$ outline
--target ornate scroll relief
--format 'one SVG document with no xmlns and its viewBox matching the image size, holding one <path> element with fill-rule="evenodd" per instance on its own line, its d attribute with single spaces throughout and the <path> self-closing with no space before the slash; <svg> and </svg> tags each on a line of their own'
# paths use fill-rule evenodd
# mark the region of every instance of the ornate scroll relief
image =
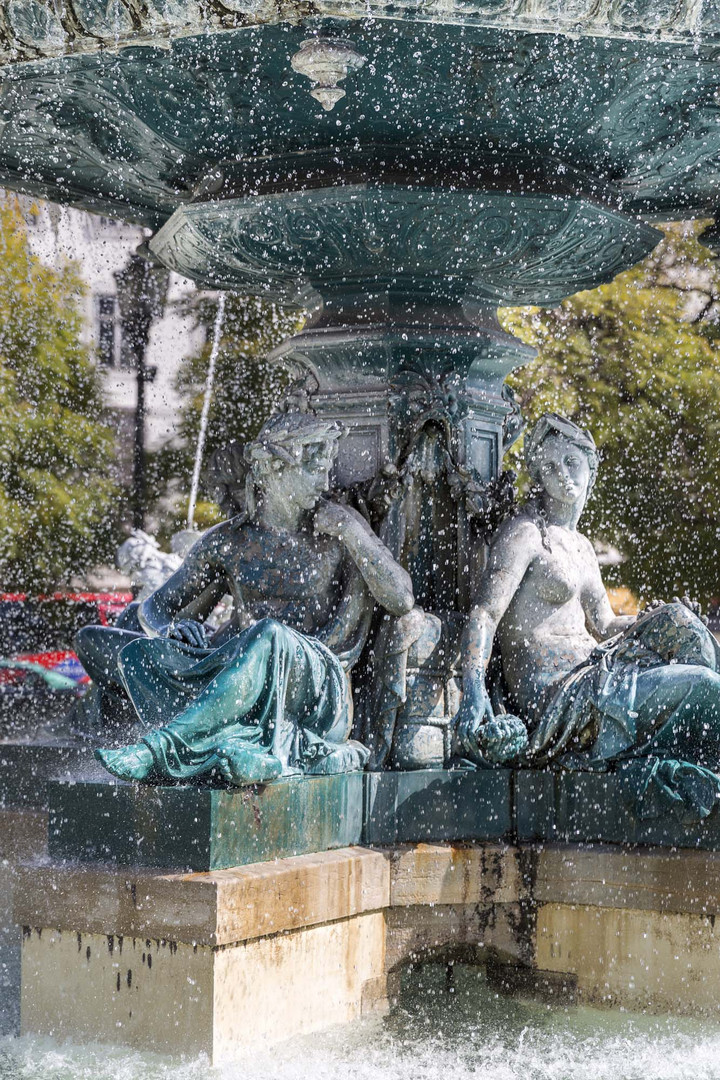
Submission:
<svg viewBox="0 0 720 1080">
<path fill-rule="evenodd" d="M 0 129 L 0 149 L 5 167 L 10 167 L 16 175 L 39 181 L 47 173 L 50 185 L 64 193 L 85 190 L 97 197 L 130 203 L 141 218 L 146 207 L 150 214 L 149 224 L 164 218 L 187 195 L 177 180 L 182 177 L 186 159 L 186 132 L 179 129 L 176 117 L 181 108 L 181 95 L 188 82 L 179 78 L 176 92 L 153 95 L 153 67 L 146 56 L 139 60 L 143 77 L 130 61 L 112 72 L 99 66 L 92 83 L 85 72 L 79 75 L 48 65 L 42 72 L 14 79 L 5 84 L 3 99 L 5 122 Z M 196 106 L 194 116 L 202 115 L 202 109 Z"/>
<path fill-rule="evenodd" d="M 576 35 L 641 38 L 652 37 L 691 43 L 699 37 L 711 38 L 720 34 L 720 17 L 716 4 L 694 0 L 517 0 L 423 0 L 320 0 L 315 6 L 316 13 L 352 18 L 364 17 L 370 12 L 426 21 L 449 22 L 533 32 L 546 31 Z M 196 0 L 150 0 L 149 4 L 130 0 L 64 0 L 62 23 L 58 20 L 52 0 L 4 0 L 7 25 L 4 47 L 8 60 L 24 59 L 26 55 L 54 56 L 81 47 L 83 51 L 97 51 L 106 40 L 128 43 L 164 33 L 170 38 L 180 30 L 194 32 L 209 28 L 223 29 L 244 25 L 249 21 L 270 24 L 286 20 L 295 23 L 307 12 L 300 0 L 289 0 L 277 5 L 267 0 L 220 0 L 202 7 Z"/>
<path fill-rule="evenodd" d="M 580 199 L 534 196 L 518 199 L 507 195 L 377 185 L 373 187 L 325 189 L 296 194 L 186 206 L 178 210 L 152 241 L 152 251 L 167 266 L 200 282 L 254 291 L 292 301 L 300 283 L 306 288 L 354 291 L 369 278 L 381 281 L 386 274 L 411 290 L 440 287 L 460 293 L 467 289 L 499 302 L 550 302 L 607 280 L 648 253 L 660 238 L 656 231 L 619 214 Z"/>
</svg>

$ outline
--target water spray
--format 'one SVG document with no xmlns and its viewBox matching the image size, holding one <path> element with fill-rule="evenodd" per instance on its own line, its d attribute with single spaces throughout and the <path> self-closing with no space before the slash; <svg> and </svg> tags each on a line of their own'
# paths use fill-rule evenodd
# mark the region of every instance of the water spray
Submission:
<svg viewBox="0 0 720 1080">
<path fill-rule="evenodd" d="M 193 530 L 201 467 L 207 431 L 210 405 L 214 383 L 217 359 L 224 319 L 225 303 L 225 293 L 220 293 L 213 333 L 213 337 L 203 402 L 198 440 L 193 471 L 187 517 L 187 530 Z"/>
</svg>

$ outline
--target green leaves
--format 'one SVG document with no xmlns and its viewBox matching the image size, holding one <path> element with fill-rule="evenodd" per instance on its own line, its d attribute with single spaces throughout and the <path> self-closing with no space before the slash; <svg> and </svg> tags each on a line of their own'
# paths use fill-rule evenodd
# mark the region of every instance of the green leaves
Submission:
<svg viewBox="0 0 720 1080">
<path fill-rule="evenodd" d="M 82 318 L 79 303 L 84 288 L 73 266 L 56 271 L 41 264 L 30 252 L 23 218 L 14 199 L 0 203 L 0 588 L 40 593 L 67 584 L 71 577 L 112 556 L 117 489 L 112 477 L 114 445 L 111 431 L 98 420 L 103 409 L 95 369 L 81 340 Z"/>
<path fill-rule="evenodd" d="M 716 307 L 720 291 L 720 270 L 709 252 L 697 241 L 702 222 L 693 232 L 686 227 L 667 227 L 665 239 L 649 258 L 605 287 L 575 295 L 555 309 L 504 309 L 502 317 L 505 328 L 540 348 L 538 358 L 510 379 L 529 423 L 547 409 L 562 412 L 591 429 L 602 452 L 602 468 L 581 527 L 592 537 L 609 541 L 622 551 L 627 560 L 612 571 L 613 582 L 629 586 L 639 597 L 666 596 L 684 592 L 705 599 L 720 594 L 720 334 Z"/>
</svg>

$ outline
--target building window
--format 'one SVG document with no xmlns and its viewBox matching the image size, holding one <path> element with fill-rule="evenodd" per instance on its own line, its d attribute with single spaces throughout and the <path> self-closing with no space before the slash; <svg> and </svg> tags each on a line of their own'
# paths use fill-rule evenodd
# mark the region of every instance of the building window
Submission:
<svg viewBox="0 0 720 1080">
<path fill-rule="evenodd" d="M 121 339 L 117 298 L 112 295 L 101 295 L 96 298 L 97 314 L 97 332 L 98 350 L 100 362 L 103 366 L 112 367 L 117 366 L 120 353 Z"/>
</svg>

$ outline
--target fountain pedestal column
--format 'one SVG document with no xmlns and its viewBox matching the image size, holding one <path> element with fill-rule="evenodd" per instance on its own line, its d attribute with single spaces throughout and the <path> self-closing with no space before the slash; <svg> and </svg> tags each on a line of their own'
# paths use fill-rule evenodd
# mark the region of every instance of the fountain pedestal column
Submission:
<svg viewBox="0 0 720 1080">
<path fill-rule="evenodd" d="M 277 349 L 271 358 L 289 367 L 299 376 L 289 400 L 343 424 L 347 434 L 339 445 L 335 482 L 341 488 L 360 489 L 376 525 L 396 556 L 411 572 L 417 602 L 431 611 L 437 608 L 466 610 L 474 572 L 482 558 L 482 530 L 471 530 L 469 518 L 482 516 L 481 499 L 499 475 L 504 451 L 520 430 L 522 420 L 503 382 L 509 371 L 533 358 L 535 352 L 501 331 L 487 312 L 486 326 L 473 326 L 458 319 L 454 326 L 447 314 L 444 322 L 414 321 L 401 309 L 394 318 L 363 325 L 315 325 Z"/>
<path fill-rule="evenodd" d="M 503 384 L 508 373 L 533 357 L 533 351 L 502 331 L 494 313 L 500 303 L 553 303 L 577 289 L 607 280 L 653 247 L 660 234 L 591 197 L 577 195 L 578 177 L 548 179 L 545 194 L 523 192 L 523 176 L 501 176 L 488 165 L 453 175 L 437 161 L 419 183 L 401 182 L 385 162 L 351 154 L 341 162 L 330 157 L 314 165 L 301 190 L 283 190 L 283 166 L 261 183 L 273 193 L 237 196 L 245 180 L 222 173 L 214 192 L 178 209 L 152 240 L 150 250 L 162 263 L 207 285 L 250 292 L 311 310 L 308 328 L 274 354 L 299 376 L 290 403 L 342 421 L 348 433 L 341 445 L 335 481 L 367 513 L 374 528 L 412 578 L 416 605 L 431 617 L 423 624 L 389 631 L 374 656 L 403 656 L 410 674 L 394 705 L 377 697 L 398 681 L 387 667 L 359 675 L 370 695 L 358 705 L 358 736 L 373 749 L 373 767 L 443 767 L 451 757 L 450 721 L 459 704 L 458 670 L 460 633 L 483 562 L 486 540 L 507 504 L 500 474 L 503 452 L 519 430 L 520 420 Z M 388 715 L 380 733 L 376 729 L 379 710 Z M 353 183 L 339 183 L 344 166 Z"/>
</svg>

